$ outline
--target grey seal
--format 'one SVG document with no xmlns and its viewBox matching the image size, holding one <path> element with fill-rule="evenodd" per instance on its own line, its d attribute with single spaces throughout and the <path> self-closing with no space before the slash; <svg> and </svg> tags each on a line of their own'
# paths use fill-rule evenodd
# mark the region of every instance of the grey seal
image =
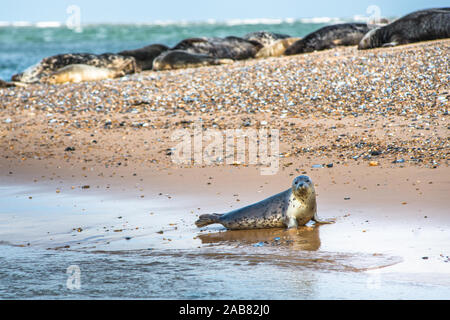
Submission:
<svg viewBox="0 0 450 320">
<path fill-rule="evenodd" d="M 273 228 L 281 227 L 294 228 L 303 225 L 312 220 L 318 223 L 333 223 L 333 221 L 323 221 L 318 218 L 317 213 L 316 195 L 313 183 L 309 177 L 303 175 L 295 178 L 292 183 L 292 187 L 282 192 L 251 205 L 223 214 L 207 214 L 201 215 L 195 223 L 197 227 L 201 227 L 212 224 L 218 223 L 231 230 L 248 229 Z"/>
<path fill-rule="evenodd" d="M 48 83 L 53 84 L 60 84 L 64 83 L 69 82 L 75 83 L 85 81 L 95 81 L 120 77 L 125 75 L 123 71 L 118 69 L 114 69 L 102 68 L 92 66 L 84 64 L 74 64 L 63 67 L 51 75 L 47 78 L 42 78 L 41 80 Z"/>
<path fill-rule="evenodd" d="M 304 53 L 328 49 L 338 46 L 342 46 L 357 45 L 368 31 L 369 32 L 373 27 L 363 23 L 343 23 L 323 27 L 309 34 L 303 38 L 295 42 L 285 50 L 285 55 L 291 55 Z"/>
<path fill-rule="evenodd" d="M 118 53 L 120 55 L 128 57 L 134 57 L 138 66 L 142 70 L 151 70 L 152 68 L 154 59 L 162 53 L 170 49 L 168 47 L 161 44 L 152 44 L 138 49 L 132 50 L 125 50 Z"/>
<path fill-rule="evenodd" d="M 264 47 L 256 54 L 255 58 L 259 58 L 276 57 L 282 56 L 287 48 L 295 42 L 301 39 L 299 38 L 294 37 L 296 38 L 287 38 L 279 40 L 270 45 Z"/>
<path fill-rule="evenodd" d="M 12 81 L 18 81 L 28 83 L 40 82 L 41 78 L 46 78 L 51 75 L 56 71 L 66 66 L 77 64 L 83 64 L 101 68 L 120 70 L 127 74 L 135 73 L 140 71 L 137 65 L 134 57 L 127 57 L 110 53 L 99 54 L 81 53 L 70 53 L 66 54 L 60 54 L 42 59 L 39 63 L 28 68 L 23 73 L 17 74 L 12 77 Z"/>
<path fill-rule="evenodd" d="M 381 47 L 405 44 L 422 41 L 450 38 L 450 8 L 436 8 L 416 11 L 396 20 L 389 24 L 372 30 L 365 35 L 361 40 L 358 46 L 359 50 Z"/>
<path fill-rule="evenodd" d="M 153 62 L 153 70 L 167 70 L 187 68 L 206 66 L 212 65 L 229 64 L 233 63 L 235 61 L 231 59 L 220 59 L 212 57 L 207 55 L 190 53 L 182 50 L 170 50 L 163 53 L 156 58 Z"/>
<path fill-rule="evenodd" d="M 222 38 L 191 38 L 183 40 L 173 47 L 172 50 L 182 50 L 190 53 L 208 55 L 215 58 L 224 59 L 242 60 L 245 59 L 253 58 L 262 47 L 262 46 L 259 42 L 232 36 Z"/>
<path fill-rule="evenodd" d="M 286 34 L 282 34 L 265 31 L 255 31 L 257 32 L 252 32 L 245 35 L 244 36 L 243 38 L 250 41 L 254 41 L 259 42 L 262 46 L 266 47 L 271 45 L 275 42 L 279 40 L 284 39 L 291 38 L 291 36 Z"/>
</svg>

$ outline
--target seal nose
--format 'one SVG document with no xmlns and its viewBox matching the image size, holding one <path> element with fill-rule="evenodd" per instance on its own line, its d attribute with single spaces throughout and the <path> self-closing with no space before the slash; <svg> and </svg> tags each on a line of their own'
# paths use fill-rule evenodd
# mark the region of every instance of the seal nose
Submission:
<svg viewBox="0 0 450 320">
<path fill-rule="evenodd" d="M 308 185 L 304 182 L 300 182 L 297 184 L 297 188 L 301 189 L 302 188 L 306 187 Z"/>
</svg>

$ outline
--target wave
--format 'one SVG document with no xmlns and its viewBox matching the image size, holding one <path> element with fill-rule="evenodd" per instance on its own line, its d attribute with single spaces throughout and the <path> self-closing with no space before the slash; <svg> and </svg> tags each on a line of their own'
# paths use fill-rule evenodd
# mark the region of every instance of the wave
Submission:
<svg viewBox="0 0 450 320">
<path fill-rule="evenodd" d="M 333 24 L 353 21 L 356 22 L 366 22 L 369 18 L 361 15 L 356 15 L 351 18 L 323 17 L 299 18 L 300 19 L 290 18 L 269 18 L 235 19 L 222 20 L 210 19 L 200 21 L 170 20 L 158 20 L 146 22 L 132 23 L 88 23 L 82 24 L 83 27 L 105 25 L 125 25 L 148 26 L 190 26 L 213 25 L 231 26 L 248 25 L 269 25 L 292 24 L 298 23 L 309 24 Z M 67 27 L 65 23 L 57 21 L 42 21 L 38 22 L 20 21 L 15 21 L 11 22 L 7 21 L 0 21 L 0 27 L 25 27 L 48 28 L 56 28 Z"/>
</svg>

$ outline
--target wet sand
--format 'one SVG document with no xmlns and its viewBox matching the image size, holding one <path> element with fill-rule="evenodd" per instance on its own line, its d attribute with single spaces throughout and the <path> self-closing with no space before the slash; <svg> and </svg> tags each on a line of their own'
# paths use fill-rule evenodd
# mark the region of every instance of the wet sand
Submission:
<svg viewBox="0 0 450 320">
<path fill-rule="evenodd" d="M 241 298 L 276 298 L 275 289 L 255 282 L 239 294 L 239 284 L 219 274 L 220 268 L 237 273 L 237 280 L 245 281 L 245 274 L 257 265 L 257 275 L 268 283 L 288 281 L 290 275 L 316 273 L 317 291 L 300 292 L 289 298 L 449 298 L 450 281 L 448 244 L 450 239 L 448 144 L 448 57 L 450 41 L 445 40 L 361 52 L 353 48 L 341 48 L 307 55 L 240 62 L 233 65 L 164 72 L 147 72 L 117 80 L 57 86 L 32 85 L 26 88 L 0 89 L 0 177 L 0 241 L 27 256 L 45 250 L 60 259 L 69 254 L 88 261 L 97 255 L 107 260 L 116 255 L 133 256 L 133 263 L 141 264 L 142 260 L 165 261 L 165 266 L 155 267 L 154 272 L 164 274 L 166 264 L 175 263 L 179 272 L 186 258 L 197 261 L 175 282 L 189 284 L 190 288 L 185 295 L 173 293 L 172 298 L 217 298 L 213 292 Z M 204 128 L 280 128 L 280 167 L 276 175 L 261 175 L 261 166 L 244 164 L 176 165 L 171 160 L 171 133 L 178 128 L 191 128 L 200 117 Z M 293 178 L 300 174 L 308 174 L 317 185 L 319 217 L 336 219 L 336 224 L 319 226 L 310 225 L 293 230 L 226 231 L 218 224 L 199 229 L 193 224 L 199 214 L 227 211 L 249 204 L 288 188 Z M 222 282 L 222 289 L 207 290 L 194 284 L 201 280 L 208 261 L 215 265 L 216 277 L 208 274 L 208 280 Z M 143 290 L 141 297 L 168 297 L 164 294 Z M 8 266 L 15 261 L 15 253 L 1 258 Z M 265 297 L 251 289 L 268 291 Z M 120 275 L 128 269 L 116 265 Z M 323 291 L 324 280 L 332 289 Z M 104 296 L 113 296 L 105 286 Z M 47 295 L 58 298 L 58 290 Z"/>
</svg>

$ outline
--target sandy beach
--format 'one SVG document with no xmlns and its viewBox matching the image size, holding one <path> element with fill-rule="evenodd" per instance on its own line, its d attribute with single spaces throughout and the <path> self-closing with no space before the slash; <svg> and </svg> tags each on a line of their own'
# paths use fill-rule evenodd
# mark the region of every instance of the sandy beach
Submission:
<svg viewBox="0 0 450 320">
<path fill-rule="evenodd" d="M 222 283 L 225 298 L 275 298 L 280 296 L 269 290 L 266 295 L 236 290 L 253 262 L 257 275 L 277 274 L 288 282 L 291 272 L 319 272 L 312 291 L 301 291 L 290 298 L 450 298 L 449 250 L 450 222 L 448 191 L 450 186 L 448 122 L 450 61 L 450 40 L 440 40 L 359 52 L 354 46 L 295 56 L 243 61 L 229 65 L 160 72 L 149 71 L 112 80 L 59 85 L 34 84 L 24 87 L 0 89 L 0 180 L 2 212 L 0 227 L 0 242 L 21 250 L 39 250 L 64 255 L 80 252 L 92 254 L 134 254 L 157 261 L 195 261 L 205 270 L 204 261 L 213 261 L 214 266 L 206 278 Z M 319 217 L 336 219 L 336 224 L 317 226 L 310 224 L 297 230 L 226 231 L 218 225 L 197 229 L 193 223 L 200 214 L 227 211 L 256 202 L 288 188 L 294 177 L 305 173 L 315 182 Z M 212 129 L 222 134 L 228 129 L 278 129 L 280 136 L 276 173 L 269 175 L 260 174 L 264 164 L 228 163 L 220 157 L 211 163 L 176 164 L 172 159 L 178 142 L 172 139 L 175 130 L 184 129 L 193 134 L 200 125 L 200 130 Z M 203 288 L 197 296 L 189 290 L 168 294 L 169 298 L 211 298 L 215 295 Z M 236 283 L 229 286 L 219 269 L 236 270 Z M 199 269 L 192 265 L 184 280 Z M 248 282 L 249 288 L 259 288 L 261 283 Z M 202 277 L 193 275 L 192 281 L 202 281 Z M 299 288 L 288 286 L 287 293 Z M 153 292 L 145 297 L 159 297 Z M 329 282 L 329 291 L 322 286 Z"/>
</svg>

